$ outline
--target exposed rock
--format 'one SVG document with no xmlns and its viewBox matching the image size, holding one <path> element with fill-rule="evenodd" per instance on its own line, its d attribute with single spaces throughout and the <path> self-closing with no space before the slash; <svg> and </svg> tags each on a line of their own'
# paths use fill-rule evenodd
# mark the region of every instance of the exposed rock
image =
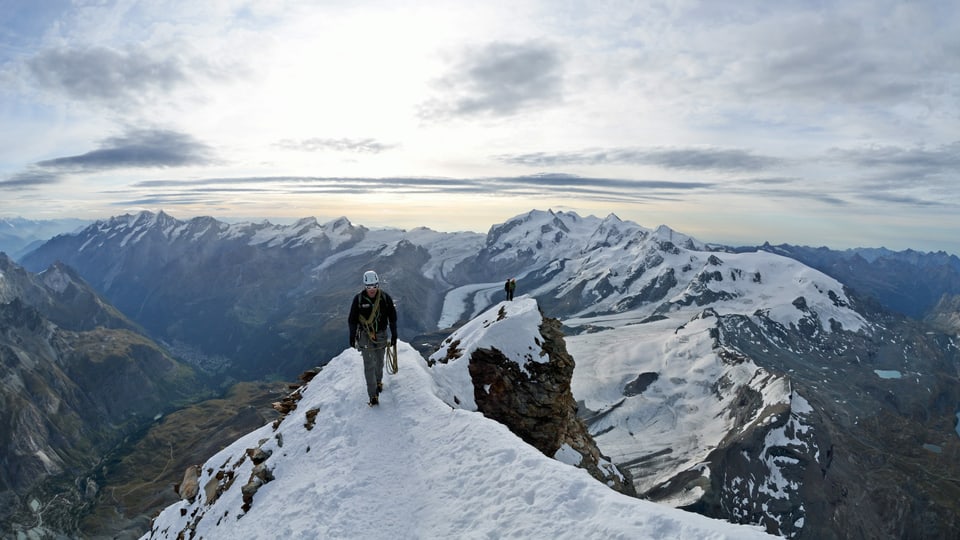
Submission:
<svg viewBox="0 0 960 540">
<path fill-rule="evenodd" d="M 175 490 L 182 500 L 193 502 L 199 492 L 199 485 L 198 481 L 199 477 L 199 467 L 195 465 L 191 465 L 184 472 L 181 483 L 176 486 Z"/>
<path fill-rule="evenodd" d="M 287 387 L 295 389 L 286 395 L 280 401 L 271 403 L 272 408 L 281 414 L 282 416 L 276 420 L 273 425 L 276 430 L 287 414 L 296 409 L 297 403 L 302 397 L 302 391 L 303 387 L 318 374 L 322 367 L 318 367 L 305 371 L 299 375 L 300 383 L 291 383 Z M 316 412 L 313 412 L 312 416 L 308 414 L 308 429 L 312 428 L 312 418 L 316 416 Z"/>
<path fill-rule="evenodd" d="M 204 486 L 205 504 L 209 506 L 213 504 L 219 497 L 223 493 L 230 488 L 233 483 L 235 476 L 233 470 L 219 470 L 211 476 Z"/>
<path fill-rule="evenodd" d="M 940 331 L 949 334 L 960 335 L 960 295 L 952 295 L 944 294 L 924 319 L 925 322 Z"/>
<path fill-rule="evenodd" d="M 261 486 L 275 479 L 271 469 L 263 462 L 259 462 L 253 469 L 249 480 L 241 489 L 243 504 L 241 508 L 244 512 L 248 512 L 253 503 L 253 498 Z M 265 460 L 270 454 L 266 454 Z"/>
<path fill-rule="evenodd" d="M 547 455 L 585 469 L 593 476 L 615 489 L 627 494 L 635 494 L 632 483 L 598 449 L 584 422 L 577 415 L 578 409 L 570 388 L 571 379 L 575 363 L 567 352 L 559 320 L 544 317 L 541 328 L 542 354 L 549 356 L 549 362 L 527 362 L 525 371 L 495 348 L 475 350 L 470 358 L 469 370 L 474 386 L 474 398 L 478 408 L 484 415 L 503 424 L 525 441 Z"/>
<path fill-rule="evenodd" d="M 304 425 L 306 429 L 310 430 L 314 427 L 315 423 L 315 419 L 319 410 L 315 408 L 308 410 L 305 414 L 306 419 Z"/>
<path fill-rule="evenodd" d="M 646 372 L 641 374 L 634 380 L 627 384 L 624 388 L 623 395 L 628 397 L 642 394 L 650 384 L 654 383 L 659 378 L 659 374 L 655 372 Z"/>
</svg>

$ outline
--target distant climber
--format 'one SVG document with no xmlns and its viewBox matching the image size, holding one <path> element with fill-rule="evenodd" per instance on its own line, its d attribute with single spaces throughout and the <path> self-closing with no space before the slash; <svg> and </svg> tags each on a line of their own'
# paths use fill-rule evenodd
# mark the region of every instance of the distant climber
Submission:
<svg viewBox="0 0 960 540">
<path fill-rule="evenodd" d="M 514 292 L 516 288 L 516 282 L 514 278 L 511 278 L 506 280 L 504 288 L 506 294 L 506 298 L 508 301 L 512 301 L 514 296 Z"/>
<path fill-rule="evenodd" d="M 363 358 L 365 379 L 370 406 L 378 405 L 381 391 L 386 347 L 397 345 L 397 315 L 395 305 L 391 297 L 379 288 L 379 278 L 376 272 L 369 270 L 363 274 L 364 290 L 355 295 L 349 311 L 348 322 L 350 334 L 349 341 L 351 347 L 360 350 Z M 388 326 L 390 331 L 389 342 L 387 334 Z"/>
</svg>

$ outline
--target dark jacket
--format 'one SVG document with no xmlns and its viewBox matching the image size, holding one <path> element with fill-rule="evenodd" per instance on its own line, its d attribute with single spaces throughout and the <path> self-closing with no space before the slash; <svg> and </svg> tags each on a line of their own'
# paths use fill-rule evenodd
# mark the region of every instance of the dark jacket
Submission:
<svg viewBox="0 0 960 540">
<path fill-rule="evenodd" d="M 391 297 L 382 290 L 378 289 L 377 294 L 372 299 L 363 290 L 353 298 L 348 318 L 348 322 L 350 333 L 350 344 L 354 345 L 362 318 L 368 320 L 379 296 L 378 316 L 371 321 L 372 330 L 377 333 L 384 332 L 388 326 L 393 340 L 397 337 L 397 315 L 395 305 Z"/>
</svg>

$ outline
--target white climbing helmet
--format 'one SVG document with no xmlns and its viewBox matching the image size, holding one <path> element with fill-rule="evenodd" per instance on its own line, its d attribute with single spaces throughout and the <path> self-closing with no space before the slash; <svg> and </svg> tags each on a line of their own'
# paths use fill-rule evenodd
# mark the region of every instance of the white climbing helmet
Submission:
<svg viewBox="0 0 960 540">
<path fill-rule="evenodd" d="M 371 270 L 367 270 L 363 275 L 363 282 L 364 286 L 370 286 L 379 284 L 379 279 L 377 273 Z"/>
</svg>

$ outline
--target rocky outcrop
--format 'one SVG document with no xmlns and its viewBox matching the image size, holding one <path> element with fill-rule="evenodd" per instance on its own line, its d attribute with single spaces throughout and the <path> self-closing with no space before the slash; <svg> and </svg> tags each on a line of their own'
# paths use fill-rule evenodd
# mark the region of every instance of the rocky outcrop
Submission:
<svg viewBox="0 0 960 540">
<path fill-rule="evenodd" d="M 944 294 L 923 320 L 937 330 L 947 334 L 960 335 L 960 295 L 952 295 Z"/>
<path fill-rule="evenodd" d="M 542 353 L 550 358 L 548 362 L 528 362 L 524 370 L 494 347 L 476 349 L 469 358 L 469 370 L 474 386 L 474 397 L 478 410 L 488 417 L 505 425 L 518 436 L 547 455 L 584 469 L 594 477 L 620 492 L 636 495 L 632 483 L 601 453 L 583 421 L 577 415 L 578 409 L 570 387 L 575 361 L 567 352 L 559 320 L 544 317 L 540 330 Z"/>
<path fill-rule="evenodd" d="M 199 471 L 197 465 L 190 465 L 184 472 L 183 477 L 180 483 L 174 486 L 174 490 L 181 499 L 193 502 L 199 492 L 199 483 L 198 485 Z"/>
</svg>

